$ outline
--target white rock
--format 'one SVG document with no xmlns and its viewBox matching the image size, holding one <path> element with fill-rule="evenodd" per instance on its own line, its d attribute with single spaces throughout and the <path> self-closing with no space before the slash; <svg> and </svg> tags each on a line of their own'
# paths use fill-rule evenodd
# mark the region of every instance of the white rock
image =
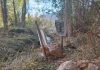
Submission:
<svg viewBox="0 0 100 70">
<path fill-rule="evenodd" d="M 58 69 L 56 70 L 79 70 L 77 66 L 76 62 L 71 61 L 67 61 L 63 63 L 58 67 Z"/>
<path fill-rule="evenodd" d="M 88 64 L 88 68 L 84 70 L 99 70 L 99 67 L 97 65 L 90 63 Z"/>
</svg>

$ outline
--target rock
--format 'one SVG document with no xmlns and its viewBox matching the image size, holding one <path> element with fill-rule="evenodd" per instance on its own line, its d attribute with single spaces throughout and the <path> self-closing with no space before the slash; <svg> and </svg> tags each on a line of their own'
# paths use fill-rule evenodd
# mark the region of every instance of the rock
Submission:
<svg viewBox="0 0 100 70">
<path fill-rule="evenodd" d="M 67 61 L 63 63 L 58 67 L 58 69 L 56 70 L 79 70 L 77 66 L 76 62 L 72 61 Z"/>
<path fill-rule="evenodd" d="M 82 69 L 82 70 L 86 68 L 87 67 L 88 67 L 89 60 L 81 60 L 77 61 L 77 64 L 78 68 Z"/>
<path fill-rule="evenodd" d="M 99 67 L 96 65 L 92 63 L 89 63 L 87 68 L 83 70 L 99 70 Z"/>
<path fill-rule="evenodd" d="M 95 59 L 95 63 L 100 64 L 100 57 L 97 59 Z"/>
<path fill-rule="evenodd" d="M 83 60 L 79 60 L 75 62 L 70 60 L 71 61 L 67 61 L 63 63 L 59 66 L 57 70 L 100 70 L 99 63 L 100 65 L 99 61 L 100 63 L 100 56 L 99 58 L 94 60 L 95 61 Z"/>
<path fill-rule="evenodd" d="M 96 59 L 95 59 L 92 61 L 91 62 L 96 64 L 100 64 L 100 57 Z"/>
</svg>

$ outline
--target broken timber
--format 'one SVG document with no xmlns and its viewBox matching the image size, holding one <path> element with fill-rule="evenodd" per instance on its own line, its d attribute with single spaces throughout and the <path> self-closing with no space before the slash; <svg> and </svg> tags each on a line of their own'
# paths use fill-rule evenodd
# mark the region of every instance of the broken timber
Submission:
<svg viewBox="0 0 100 70">
<path fill-rule="evenodd" d="M 41 46 L 43 49 L 43 53 L 46 58 L 47 56 L 46 55 L 44 43 L 42 35 L 38 24 L 36 20 L 35 22 L 37 29 L 40 42 Z"/>
</svg>

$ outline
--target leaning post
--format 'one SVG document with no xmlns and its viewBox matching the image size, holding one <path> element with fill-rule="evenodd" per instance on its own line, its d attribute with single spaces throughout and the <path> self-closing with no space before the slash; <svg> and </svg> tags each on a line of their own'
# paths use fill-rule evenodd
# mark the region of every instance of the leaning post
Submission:
<svg viewBox="0 0 100 70">
<path fill-rule="evenodd" d="M 44 44 L 43 42 L 43 38 L 38 24 L 36 20 L 35 22 L 37 29 L 40 42 L 41 46 L 43 50 L 43 53 L 45 57 L 46 59 L 47 57 Z"/>
</svg>

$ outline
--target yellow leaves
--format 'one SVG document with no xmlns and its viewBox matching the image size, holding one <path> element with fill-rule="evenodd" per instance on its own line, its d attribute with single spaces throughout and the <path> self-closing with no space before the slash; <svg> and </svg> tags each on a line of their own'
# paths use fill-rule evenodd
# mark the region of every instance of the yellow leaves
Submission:
<svg viewBox="0 0 100 70">
<path fill-rule="evenodd" d="M 18 0 L 18 6 L 22 6 L 23 2 L 23 0 Z"/>
<path fill-rule="evenodd" d="M 2 20 L 3 22 L 2 18 L 1 7 L 0 9 L 0 28 L 3 27 L 3 23 Z"/>
<path fill-rule="evenodd" d="M 3 22 L 2 18 L 1 7 L 0 9 L 0 28 L 3 27 L 3 23 L 2 20 Z"/>
<path fill-rule="evenodd" d="M 3 27 L 3 23 L 0 23 L 0 28 Z"/>
</svg>

